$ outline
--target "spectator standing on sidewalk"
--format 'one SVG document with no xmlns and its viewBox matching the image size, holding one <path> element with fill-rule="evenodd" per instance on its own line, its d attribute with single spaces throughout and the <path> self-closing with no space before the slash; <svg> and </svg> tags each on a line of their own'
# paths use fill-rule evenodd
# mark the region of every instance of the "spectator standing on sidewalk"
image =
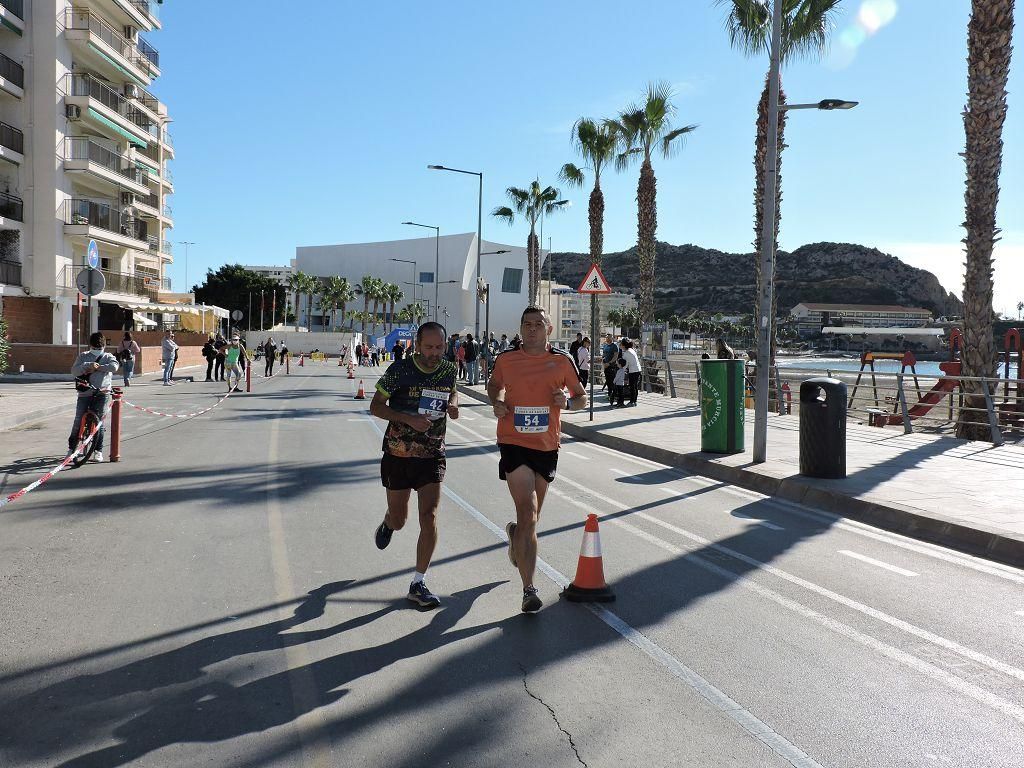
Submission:
<svg viewBox="0 0 1024 768">
<path fill-rule="evenodd" d="M 479 346 L 471 334 L 467 334 L 466 340 L 463 345 L 464 351 L 464 358 L 467 371 L 467 381 L 469 385 L 476 386 L 479 382 Z"/>
<path fill-rule="evenodd" d="M 242 370 L 241 361 L 244 355 L 244 349 L 241 344 L 240 339 L 237 335 L 233 335 L 230 343 L 225 349 L 225 363 L 227 388 L 229 393 L 240 385 L 242 374 Z M 232 384 L 232 375 L 235 379 L 234 386 Z"/>
<path fill-rule="evenodd" d="M 212 381 L 213 367 L 217 357 L 217 352 L 214 342 L 214 338 L 211 334 L 202 348 L 202 354 L 207 362 L 207 368 L 205 381 Z"/>
<path fill-rule="evenodd" d="M 283 340 L 280 349 L 280 355 L 279 364 L 284 365 L 289 353 L 289 351 L 284 341 Z"/>
<path fill-rule="evenodd" d="M 162 354 L 163 376 L 163 385 L 168 386 L 173 383 L 171 380 L 178 347 L 174 339 L 174 331 L 167 330 L 161 344 Z"/>
<path fill-rule="evenodd" d="M 584 388 L 588 387 L 591 363 L 591 339 L 588 337 L 584 337 L 581 344 L 576 353 L 581 382 Z"/>
<path fill-rule="evenodd" d="M 269 377 L 273 375 L 273 367 L 277 357 L 277 346 L 272 338 L 268 338 L 268 340 L 264 343 L 265 369 L 264 377 Z"/>
<path fill-rule="evenodd" d="M 126 332 L 123 339 L 119 344 L 117 356 L 121 362 L 122 368 L 122 373 L 124 386 L 130 386 L 136 360 L 141 351 L 139 345 L 134 341 L 130 332 Z"/>
<path fill-rule="evenodd" d="M 214 377 L 214 381 L 224 381 L 225 357 L 225 352 L 228 345 L 227 341 L 222 335 L 218 333 L 215 343 L 215 348 L 217 353 L 215 362 Z"/>
<path fill-rule="evenodd" d="M 581 332 L 577 332 L 575 340 L 570 344 L 569 353 L 574 362 L 578 362 L 578 358 L 577 354 L 578 350 L 582 344 L 583 339 L 583 335 Z"/>
<path fill-rule="evenodd" d="M 405 349 L 400 341 L 396 341 L 392 349 L 392 356 L 393 362 L 401 361 L 404 357 Z"/>
<path fill-rule="evenodd" d="M 615 372 L 609 379 L 611 383 L 610 398 L 612 407 L 623 407 L 627 385 L 627 378 L 626 359 L 619 357 L 614 364 Z"/>
<path fill-rule="evenodd" d="M 510 344 L 508 339 L 507 334 L 502 334 L 500 342 L 498 348 L 498 353 L 505 352 L 510 348 Z"/>
<path fill-rule="evenodd" d="M 114 355 L 105 351 L 106 340 L 102 333 L 97 332 L 90 335 L 90 349 L 78 355 L 70 372 L 77 377 L 87 377 L 89 386 L 85 390 L 78 393 L 76 413 L 68 441 L 68 456 L 77 448 L 79 424 L 86 411 L 91 410 L 99 418 L 99 428 L 94 439 L 95 449 L 90 461 L 103 462 L 103 423 L 113 375 L 118 370 L 118 362 Z"/>
<path fill-rule="evenodd" d="M 615 341 L 613 335 L 609 333 L 606 337 L 605 343 L 602 348 L 602 362 L 605 380 L 604 384 L 610 398 L 614 392 L 614 379 L 618 369 L 617 361 L 620 356 L 619 346 Z"/>
<path fill-rule="evenodd" d="M 459 379 L 466 379 L 466 352 L 464 343 L 461 340 L 461 336 L 457 335 L 455 337 L 455 353 L 458 370 L 458 375 Z"/>
<path fill-rule="evenodd" d="M 628 392 L 630 400 L 629 405 L 636 406 L 637 402 L 641 377 L 641 365 L 635 349 L 633 341 L 625 338 L 622 342 L 622 356 L 626 363 L 628 387 Z"/>
</svg>

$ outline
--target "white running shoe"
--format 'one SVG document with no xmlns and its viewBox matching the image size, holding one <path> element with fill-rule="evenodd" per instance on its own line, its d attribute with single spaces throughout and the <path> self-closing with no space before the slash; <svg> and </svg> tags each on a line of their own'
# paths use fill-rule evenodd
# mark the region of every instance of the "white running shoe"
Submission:
<svg viewBox="0 0 1024 768">
<path fill-rule="evenodd" d="M 93 462 L 100 463 L 104 461 L 103 455 L 101 451 L 95 451 L 90 458 L 90 461 Z"/>
</svg>

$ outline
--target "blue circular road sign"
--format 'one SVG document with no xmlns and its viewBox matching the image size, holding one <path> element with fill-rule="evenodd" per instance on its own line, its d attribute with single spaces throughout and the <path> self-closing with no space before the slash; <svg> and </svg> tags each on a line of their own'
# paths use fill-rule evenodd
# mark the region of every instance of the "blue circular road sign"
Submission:
<svg viewBox="0 0 1024 768">
<path fill-rule="evenodd" d="M 99 265 L 99 256 L 97 244 L 95 240 L 90 240 L 87 249 L 87 263 L 90 269 L 97 269 Z"/>
</svg>

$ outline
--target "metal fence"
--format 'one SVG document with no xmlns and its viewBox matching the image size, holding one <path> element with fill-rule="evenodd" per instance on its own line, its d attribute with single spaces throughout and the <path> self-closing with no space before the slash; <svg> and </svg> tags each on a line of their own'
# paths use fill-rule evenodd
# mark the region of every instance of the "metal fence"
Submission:
<svg viewBox="0 0 1024 768">
<path fill-rule="evenodd" d="M 86 137 L 65 137 L 65 160 L 85 160 L 96 163 L 111 170 L 128 179 L 140 184 L 144 183 L 141 170 L 125 157 L 103 146 L 94 140 Z"/>
<path fill-rule="evenodd" d="M 810 378 L 826 376 L 843 381 L 847 386 L 847 419 L 877 427 L 900 426 L 906 434 L 919 430 L 952 432 L 958 423 L 971 425 L 987 436 L 994 445 L 1001 445 L 1008 437 L 1015 440 L 1024 439 L 1024 379 L 897 373 L 865 372 L 858 383 L 858 371 L 809 369 L 785 366 L 771 366 L 768 410 L 773 413 L 798 415 L 800 408 L 800 383 Z M 671 397 L 699 400 L 699 359 L 682 358 L 666 360 L 644 358 L 643 385 L 645 390 Z M 747 364 L 745 399 L 749 408 L 753 406 L 756 372 L 753 365 Z"/>
<path fill-rule="evenodd" d="M 21 88 L 24 88 L 24 67 L 0 52 L 0 76 Z"/>
<path fill-rule="evenodd" d="M 84 225 L 93 226 L 143 241 L 147 241 L 147 225 L 145 221 L 131 215 L 129 211 L 109 203 L 77 198 L 72 198 L 64 201 L 64 223 L 71 225 Z"/>
</svg>

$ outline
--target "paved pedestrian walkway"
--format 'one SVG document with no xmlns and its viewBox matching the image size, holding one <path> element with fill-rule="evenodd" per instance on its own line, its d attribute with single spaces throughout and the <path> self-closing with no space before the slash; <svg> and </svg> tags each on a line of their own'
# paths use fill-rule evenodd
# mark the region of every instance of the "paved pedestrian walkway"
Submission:
<svg viewBox="0 0 1024 768">
<path fill-rule="evenodd" d="M 799 421 L 797 416 L 769 416 L 768 461 L 758 465 L 752 463 L 753 411 L 747 410 L 746 451 L 728 456 L 700 452 L 700 412 L 698 402 L 642 393 L 638 406 L 612 409 L 603 393 L 597 393 L 593 422 L 586 411 L 563 415 L 563 432 L 572 436 L 769 495 L 776 496 L 954 548 L 1024 567 L 1024 448 L 1008 444 L 1000 447 L 927 433 L 904 435 L 902 429 L 847 425 L 847 478 L 842 480 L 811 479 L 799 475 Z M 484 400 L 483 387 L 460 387 L 467 394 Z"/>
</svg>

